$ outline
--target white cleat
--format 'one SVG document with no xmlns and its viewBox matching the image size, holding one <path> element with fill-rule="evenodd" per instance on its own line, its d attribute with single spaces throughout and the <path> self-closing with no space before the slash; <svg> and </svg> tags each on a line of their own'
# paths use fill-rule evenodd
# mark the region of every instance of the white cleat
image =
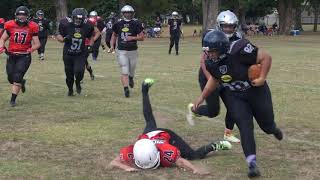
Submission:
<svg viewBox="0 0 320 180">
<path fill-rule="evenodd" d="M 225 133 L 224 136 L 224 140 L 235 143 L 240 143 L 240 139 L 239 139 L 236 137 L 231 133 Z"/>
<path fill-rule="evenodd" d="M 186 116 L 187 120 L 189 124 L 189 125 L 194 126 L 195 124 L 194 119 L 193 121 L 194 113 L 192 111 L 192 107 L 195 106 L 191 103 L 189 103 L 187 109 L 188 107 L 188 112 Z"/>
</svg>

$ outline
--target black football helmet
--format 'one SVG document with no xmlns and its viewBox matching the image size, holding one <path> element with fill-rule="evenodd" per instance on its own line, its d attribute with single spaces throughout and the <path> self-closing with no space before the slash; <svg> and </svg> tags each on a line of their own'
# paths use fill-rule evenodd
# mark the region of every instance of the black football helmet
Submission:
<svg viewBox="0 0 320 180">
<path fill-rule="evenodd" d="M 25 6 L 21 6 L 17 8 L 15 12 L 15 20 L 17 24 L 22 26 L 23 25 L 27 25 L 29 21 L 30 14 L 30 10 Z M 21 17 L 21 16 L 25 16 L 26 17 Z"/>
<path fill-rule="evenodd" d="M 43 18 L 44 16 L 44 12 L 42 10 L 38 10 L 36 13 L 37 18 Z"/>
<path fill-rule="evenodd" d="M 87 16 L 87 11 L 83 8 L 75 8 L 72 12 L 72 19 L 73 23 L 77 26 L 81 26 L 86 18 Z"/>
<path fill-rule="evenodd" d="M 223 31 L 217 30 L 215 30 L 208 32 L 205 36 L 203 40 L 203 50 L 206 51 L 214 51 L 212 50 L 218 51 L 220 55 L 226 54 L 229 48 L 229 41 L 225 34 L 225 33 L 221 32 Z"/>
</svg>

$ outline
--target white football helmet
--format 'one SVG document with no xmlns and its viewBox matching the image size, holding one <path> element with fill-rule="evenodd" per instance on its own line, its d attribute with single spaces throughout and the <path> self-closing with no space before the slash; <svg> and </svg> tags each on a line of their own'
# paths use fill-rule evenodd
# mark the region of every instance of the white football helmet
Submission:
<svg viewBox="0 0 320 180">
<path fill-rule="evenodd" d="M 160 153 L 157 148 L 153 141 L 149 139 L 139 139 L 134 145 L 133 149 L 134 161 L 137 166 L 142 169 L 156 169 L 160 164 Z"/>
<path fill-rule="evenodd" d="M 126 5 L 122 7 L 121 12 L 124 18 L 124 20 L 129 21 L 134 17 L 135 12 L 132 6 L 128 5 Z"/>
<path fill-rule="evenodd" d="M 174 19 L 178 19 L 179 15 L 178 12 L 174 11 L 175 12 L 171 12 L 173 13 L 171 14 Z"/>
<path fill-rule="evenodd" d="M 99 14 L 95 11 L 91 11 L 89 15 L 91 17 L 99 16 L 97 15 Z"/>
<path fill-rule="evenodd" d="M 224 32 L 228 38 L 232 37 L 237 30 L 239 21 L 236 15 L 232 12 L 228 10 L 226 11 L 221 11 L 217 17 L 216 21 L 218 29 Z M 232 33 L 226 32 L 223 29 L 222 25 L 234 25 L 234 29 Z"/>
</svg>

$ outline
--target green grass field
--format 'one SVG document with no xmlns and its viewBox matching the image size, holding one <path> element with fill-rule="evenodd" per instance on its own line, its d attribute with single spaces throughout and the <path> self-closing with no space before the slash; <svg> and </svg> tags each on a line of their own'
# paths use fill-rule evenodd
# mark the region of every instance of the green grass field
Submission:
<svg viewBox="0 0 320 180">
<path fill-rule="evenodd" d="M 128 99 L 124 97 L 120 82 L 118 65 L 113 55 L 100 52 L 99 61 L 95 64 L 90 60 L 97 78 L 92 82 L 86 71 L 82 96 L 66 97 L 67 92 L 62 57 L 62 45 L 54 41 L 48 41 L 45 62 L 39 63 L 35 52 L 32 64 L 26 76 L 27 82 L 27 92 L 19 96 L 17 100 L 18 106 L 14 108 L 9 107 L 10 91 L 5 72 L 5 56 L 0 54 L 0 94 L 0 179 L 165 179 L 247 179 L 247 169 L 241 146 L 235 143 L 233 150 L 214 153 L 202 160 L 194 161 L 195 164 L 209 170 L 211 174 L 207 176 L 199 176 L 178 168 L 162 168 L 158 170 L 129 173 L 110 168 L 108 164 L 118 153 L 119 148 L 133 142 L 144 127 L 141 100 L 140 85 L 144 78 L 149 77 L 154 78 L 156 82 L 149 92 L 158 126 L 173 129 L 195 147 L 223 138 L 225 108 L 223 106 L 220 115 L 214 119 L 204 118 L 196 118 L 196 126 L 190 127 L 187 123 L 185 116 L 187 104 L 195 99 L 200 93 L 197 80 L 197 74 L 199 63 L 199 55 L 201 51 L 199 38 L 185 38 L 181 43 L 181 56 L 168 55 L 168 38 L 148 39 L 140 44 L 140 59 L 137 67 L 136 86 L 131 92 L 132 97 Z M 320 135 L 319 131 L 320 127 L 320 60 L 320 34 L 307 33 L 294 37 L 276 36 L 270 37 L 258 36 L 249 38 L 252 42 L 269 52 L 273 58 L 273 64 L 268 79 L 272 92 L 276 121 L 286 135 L 283 141 L 279 142 L 272 136 L 265 135 L 256 125 L 255 132 L 256 136 L 258 165 L 262 174 L 261 179 L 320 179 Z M 236 127 L 234 133 L 239 137 L 239 132 Z"/>
</svg>

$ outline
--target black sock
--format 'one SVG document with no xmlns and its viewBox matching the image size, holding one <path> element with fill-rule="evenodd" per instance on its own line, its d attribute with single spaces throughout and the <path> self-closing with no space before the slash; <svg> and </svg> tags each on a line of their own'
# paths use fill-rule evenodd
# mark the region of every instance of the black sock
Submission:
<svg viewBox="0 0 320 180">
<path fill-rule="evenodd" d="M 87 71 L 91 74 L 92 74 L 92 70 L 91 66 L 87 66 Z"/>
<path fill-rule="evenodd" d="M 12 93 L 11 100 L 11 102 L 15 102 L 16 100 L 17 95 Z"/>
<path fill-rule="evenodd" d="M 124 87 L 124 91 L 128 91 L 130 89 L 127 87 L 128 86 Z"/>
</svg>

